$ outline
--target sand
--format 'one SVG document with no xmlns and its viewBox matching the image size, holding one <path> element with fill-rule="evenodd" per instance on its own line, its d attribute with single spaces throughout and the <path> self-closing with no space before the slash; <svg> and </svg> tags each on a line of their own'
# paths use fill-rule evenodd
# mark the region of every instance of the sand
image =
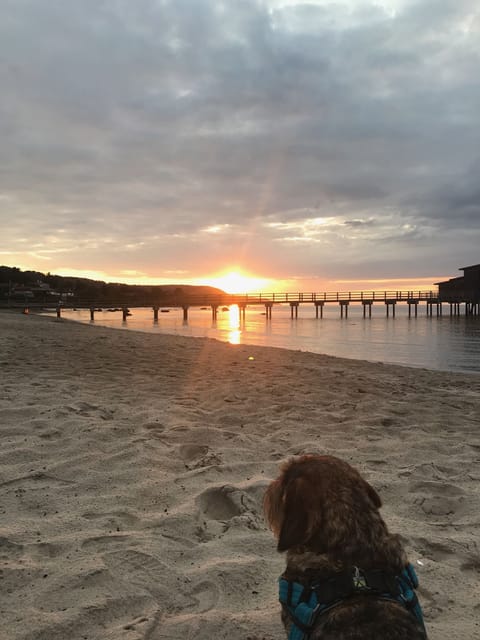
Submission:
<svg viewBox="0 0 480 640">
<path fill-rule="evenodd" d="M 284 458 L 304 452 L 323 452 L 340 456 L 356 466 L 378 490 L 384 502 L 383 514 L 391 530 L 401 533 L 421 581 L 420 595 L 432 640 L 470 639 L 480 637 L 480 464 L 480 376 L 437 372 L 342 359 L 279 349 L 224 344 L 213 340 L 125 332 L 32 315 L 0 312 L 0 636 L 2 640 L 92 640 L 189 639 L 270 640 L 284 638 L 277 601 L 277 578 L 285 563 L 262 519 L 262 492 Z"/>
</svg>

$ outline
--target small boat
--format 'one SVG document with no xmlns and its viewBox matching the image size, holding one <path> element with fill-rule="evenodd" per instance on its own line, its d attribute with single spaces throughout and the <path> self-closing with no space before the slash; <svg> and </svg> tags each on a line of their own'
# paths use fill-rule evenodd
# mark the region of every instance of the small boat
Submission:
<svg viewBox="0 0 480 640">
<path fill-rule="evenodd" d="M 170 309 L 161 309 L 161 313 L 169 313 L 170 311 Z"/>
<path fill-rule="evenodd" d="M 223 306 L 222 309 L 222 311 L 229 311 L 229 307 L 225 306 Z"/>
</svg>

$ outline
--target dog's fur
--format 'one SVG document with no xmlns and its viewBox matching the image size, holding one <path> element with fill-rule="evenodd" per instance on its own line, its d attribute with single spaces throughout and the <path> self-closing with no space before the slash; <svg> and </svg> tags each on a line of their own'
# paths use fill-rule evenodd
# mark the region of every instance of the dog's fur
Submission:
<svg viewBox="0 0 480 640">
<path fill-rule="evenodd" d="M 358 472 L 347 463 L 333 456 L 306 455 L 290 460 L 282 466 L 280 476 L 269 485 L 265 494 L 264 507 L 266 518 L 278 541 L 278 552 L 287 551 L 286 579 L 305 585 L 331 577 L 335 573 L 357 566 L 364 570 L 381 569 L 399 574 L 408 562 L 398 536 L 390 534 L 379 512 L 381 500 L 374 488 L 364 480 Z M 309 640 L 423 640 L 424 636 L 420 625 L 412 614 L 400 604 L 360 594 L 346 600 L 318 618 Z M 292 621 L 284 606 L 281 617 L 288 634 Z"/>
</svg>

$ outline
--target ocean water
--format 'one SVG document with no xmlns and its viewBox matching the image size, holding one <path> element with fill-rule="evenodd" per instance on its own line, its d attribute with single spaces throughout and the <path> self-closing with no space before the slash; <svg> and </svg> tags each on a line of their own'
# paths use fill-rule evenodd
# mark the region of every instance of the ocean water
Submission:
<svg viewBox="0 0 480 640">
<path fill-rule="evenodd" d="M 298 317 L 291 319 L 289 305 L 278 305 L 273 307 L 271 320 L 267 319 L 262 306 L 247 307 L 244 321 L 235 305 L 223 311 L 219 308 L 216 323 L 213 319 L 211 309 L 189 308 L 187 324 L 183 319 L 183 310 L 173 309 L 159 314 L 158 322 L 154 322 L 152 309 L 134 309 L 124 323 L 121 312 L 96 311 L 94 324 L 120 329 L 213 338 L 234 344 L 247 344 L 278 347 L 350 358 L 419 367 L 437 370 L 480 373 L 480 317 L 451 316 L 445 304 L 442 317 L 427 317 L 425 305 L 418 306 L 418 316 L 409 318 L 407 305 L 397 304 L 395 317 L 386 317 L 385 304 L 372 305 L 372 318 L 363 318 L 362 305 L 350 304 L 347 318 L 341 318 L 337 304 L 325 305 L 323 318 L 316 319 L 314 305 L 299 305 Z M 90 313 L 86 310 L 62 310 L 62 317 L 90 324 Z"/>
</svg>

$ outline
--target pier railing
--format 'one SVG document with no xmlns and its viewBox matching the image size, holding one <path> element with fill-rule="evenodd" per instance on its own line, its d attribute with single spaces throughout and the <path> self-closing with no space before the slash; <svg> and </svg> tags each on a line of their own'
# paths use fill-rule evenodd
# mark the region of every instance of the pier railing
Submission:
<svg viewBox="0 0 480 640">
<path fill-rule="evenodd" d="M 306 293 L 307 292 L 270 293 L 233 294 L 232 296 L 243 303 L 260 303 L 264 302 L 283 303 L 297 303 L 334 302 L 347 301 L 351 302 L 374 301 L 407 301 L 411 300 L 424 301 L 432 301 L 438 298 L 438 291 L 400 291 L 359 291 L 337 292 L 324 292 L 320 293 L 316 292 Z"/>
<path fill-rule="evenodd" d="M 27 304 L 31 307 L 54 307 L 59 305 L 65 308 L 108 308 L 119 309 L 125 307 L 169 307 L 226 305 L 237 304 L 241 306 L 263 304 L 339 303 L 354 302 L 418 302 L 422 301 L 437 302 L 439 297 L 438 291 L 413 291 L 390 290 L 378 291 L 316 292 L 290 292 L 280 293 L 276 292 L 264 293 L 206 294 L 202 295 L 185 293 L 162 297 L 156 296 L 145 298 L 124 296 L 121 300 L 104 298 L 82 299 L 72 295 L 62 295 L 56 299 L 49 298 L 48 300 L 21 298 L 0 302 L 0 306 L 8 306 L 13 307 Z"/>
<path fill-rule="evenodd" d="M 306 303 L 314 304 L 316 317 L 323 318 L 323 309 L 327 303 L 338 303 L 341 317 L 348 317 L 348 307 L 350 303 L 362 303 L 364 317 L 371 316 L 374 303 L 385 303 L 387 318 L 390 313 L 394 316 L 397 302 L 407 303 L 409 318 L 413 310 L 416 318 L 420 301 L 426 303 L 427 315 L 432 315 L 435 306 L 437 315 L 442 315 L 442 303 L 450 303 L 450 315 L 460 315 L 460 304 L 465 304 L 465 315 L 480 316 L 480 303 L 479 299 L 441 297 L 438 291 L 391 290 L 377 291 L 364 291 L 332 292 L 245 293 L 230 294 L 226 293 L 201 295 L 185 293 L 171 296 L 142 298 L 126 296 L 121 300 L 113 300 L 102 298 L 83 300 L 70 295 L 52 300 L 13 299 L 6 301 L 0 301 L 0 307 L 10 308 L 23 307 L 26 314 L 30 308 L 48 310 L 56 308 L 57 317 L 61 316 L 61 309 L 89 309 L 92 322 L 96 311 L 122 311 L 124 321 L 130 314 L 129 308 L 149 307 L 153 309 L 154 321 L 158 319 L 158 312 L 174 308 L 182 308 L 184 320 L 188 318 L 188 309 L 192 307 L 211 308 L 214 320 L 217 316 L 217 310 L 223 306 L 238 305 L 244 317 L 246 306 L 264 305 L 267 318 L 272 318 L 272 309 L 275 305 L 290 304 L 292 317 L 298 317 L 298 309 L 300 305 Z"/>
</svg>

